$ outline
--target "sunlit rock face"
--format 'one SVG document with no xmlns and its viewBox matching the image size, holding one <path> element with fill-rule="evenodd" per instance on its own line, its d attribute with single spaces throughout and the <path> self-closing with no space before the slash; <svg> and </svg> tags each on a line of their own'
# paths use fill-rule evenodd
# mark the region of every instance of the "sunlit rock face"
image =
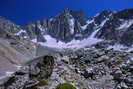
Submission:
<svg viewBox="0 0 133 89">
<path fill-rule="evenodd" d="M 9 78 L 6 77 L 9 77 L 23 65 L 23 64 L 32 59 L 36 56 L 36 47 L 34 46 L 37 46 L 26 37 L 28 37 L 26 31 L 22 29 L 18 26 L 14 24 L 14 23 L 10 21 L 5 19 L 5 18 L 0 17 L 0 84 Z"/>
</svg>

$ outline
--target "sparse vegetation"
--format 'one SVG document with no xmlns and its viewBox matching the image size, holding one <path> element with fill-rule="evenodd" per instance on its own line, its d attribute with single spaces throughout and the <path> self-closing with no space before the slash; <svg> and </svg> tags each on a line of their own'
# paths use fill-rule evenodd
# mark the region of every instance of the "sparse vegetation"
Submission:
<svg viewBox="0 0 133 89">
<path fill-rule="evenodd" d="M 72 84 L 66 83 L 62 83 L 64 84 L 60 84 L 55 88 L 58 89 L 76 89 Z"/>
</svg>

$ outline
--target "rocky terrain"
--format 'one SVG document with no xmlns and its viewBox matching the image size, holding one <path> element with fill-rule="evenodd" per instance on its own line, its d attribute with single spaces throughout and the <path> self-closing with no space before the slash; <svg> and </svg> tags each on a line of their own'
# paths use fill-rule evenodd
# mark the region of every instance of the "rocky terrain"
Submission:
<svg viewBox="0 0 133 89">
<path fill-rule="evenodd" d="M 63 12 L 54 17 L 50 19 L 39 20 L 35 22 L 31 22 L 24 26 L 18 26 L 8 20 L 4 18 L 0 17 L 0 89 L 62 89 L 133 89 L 133 40 L 132 36 L 133 34 L 132 30 L 133 24 L 133 9 L 126 9 L 118 12 L 108 11 L 104 11 L 91 18 L 85 18 L 83 11 L 73 11 L 66 8 Z"/>
<path fill-rule="evenodd" d="M 132 89 L 133 87 L 133 76 L 132 72 L 133 68 L 133 61 L 132 56 L 133 58 L 133 54 L 132 52 L 128 52 L 114 51 L 111 49 L 101 49 L 90 48 L 86 49 L 81 49 L 76 51 L 70 50 L 64 51 L 61 53 L 56 53 L 55 56 L 46 56 L 38 58 L 36 60 L 29 62 L 27 66 L 24 66 L 21 70 L 16 72 L 3 86 L 6 89 L 55 89 L 58 84 L 65 83 L 70 83 L 74 85 L 77 89 Z"/>
</svg>

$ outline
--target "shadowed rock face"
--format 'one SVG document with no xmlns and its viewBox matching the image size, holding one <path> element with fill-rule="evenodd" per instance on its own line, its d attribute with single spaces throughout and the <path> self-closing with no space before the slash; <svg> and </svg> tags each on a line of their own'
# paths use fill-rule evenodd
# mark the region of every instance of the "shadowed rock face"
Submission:
<svg viewBox="0 0 133 89">
<path fill-rule="evenodd" d="M 76 33 L 77 34 L 83 34 L 81 33 L 82 31 L 82 30 L 80 26 L 83 25 L 85 25 L 87 20 L 84 15 L 82 11 L 74 11 L 67 9 L 65 10 L 63 10 L 65 11 L 54 18 L 53 19 L 51 22 L 51 26 L 52 26 L 49 32 L 49 34 L 53 37 L 57 38 L 59 40 L 63 41 L 68 42 L 75 38 Z M 70 26 L 71 24 L 73 27 L 73 28 Z M 73 29 L 73 33 L 72 31 Z"/>
<path fill-rule="evenodd" d="M 115 14 L 116 19 L 117 18 L 129 20 L 127 19 L 133 19 L 133 9 L 131 7 L 130 9 L 126 9 L 119 12 Z"/>
<path fill-rule="evenodd" d="M 121 38 L 121 43 L 127 45 L 127 46 L 131 46 L 133 43 L 133 34 L 132 36 L 133 32 L 133 25 L 131 25 L 128 30 L 124 33 L 123 32 L 123 36 Z"/>
</svg>

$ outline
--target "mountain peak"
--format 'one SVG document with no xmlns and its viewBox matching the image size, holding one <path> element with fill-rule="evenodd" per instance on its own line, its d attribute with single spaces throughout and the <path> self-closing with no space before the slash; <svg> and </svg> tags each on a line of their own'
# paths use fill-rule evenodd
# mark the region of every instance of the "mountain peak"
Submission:
<svg viewBox="0 0 133 89">
<path fill-rule="evenodd" d="M 116 40 L 126 36 L 123 35 L 125 32 L 122 32 L 123 34 L 120 34 L 121 32 L 122 31 L 130 30 L 133 22 L 132 20 L 133 18 L 133 9 L 125 9 L 125 10 L 114 13 L 113 11 L 105 10 L 93 17 L 89 19 L 85 17 L 83 11 L 75 11 L 71 10 L 68 8 L 66 8 L 63 12 L 52 18 L 51 19 L 39 20 L 26 25 L 27 26 L 22 27 L 22 29 L 25 29 L 30 39 L 39 39 L 39 40 L 44 42 L 44 35 L 49 35 L 59 41 L 66 42 L 66 43 L 71 41 L 74 40 L 82 40 L 86 38 L 91 36 L 93 34 L 95 35 L 92 37 L 103 38 L 104 38 L 108 40 Z M 9 20 L 9 23 L 8 20 L 5 20 L 4 24 L 3 21 L 0 21 L 0 29 L 2 26 L 2 29 L 8 29 L 10 33 L 11 31 L 12 33 L 15 29 L 15 33 L 17 27 L 12 23 L 11 25 Z M 12 31 L 12 27 L 14 30 Z M 123 18 L 125 19 L 120 19 Z M 9 29 L 10 27 L 11 29 Z M 17 30 L 19 30 L 18 28 Z M 117 36 L 116 34 L 117 32 Z M 119 37 L 118 35 L 119 34 Z"/>
<path fill-rule="evenodd" d="M 64 13 L 70 13 L 72 11 L 68 8 L 66 8 L 65 10 L 64 8 Z"/>
</svg>

